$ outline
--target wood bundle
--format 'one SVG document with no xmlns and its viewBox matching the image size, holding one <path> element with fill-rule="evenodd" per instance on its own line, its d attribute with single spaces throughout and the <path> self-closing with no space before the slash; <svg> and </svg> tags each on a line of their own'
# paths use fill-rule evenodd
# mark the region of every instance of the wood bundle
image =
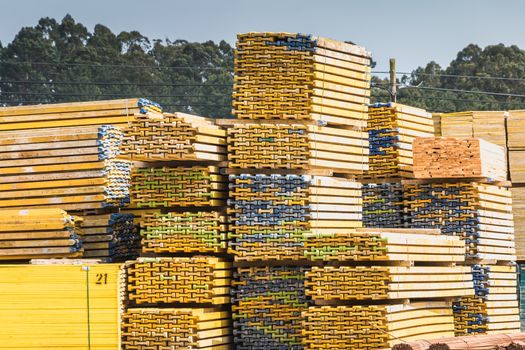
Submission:
<svg viewBox="0 0 525 350">
<path fill-rule="evenodd" d="M 122 349 L 126 350 L 147 349 L 170 349 L 191 350 L 195 349 L 222 350 L 227 350 L 231 348 L 231 316 L 229 312 L 216 308 L 143 308 L 141 309 L 129 309 L 122 314 Z"/>
<path fill-rule="evenodd" d="M 525 183 L 525 150 L 514 149 L 510 149 L 508 152 L 509 164 L 510 178 L 513 183 Z"/>
<path fill-rule="evenodd" d="M 248 169 L 297 169 L 301 170 L 322 169 L 332 169 L 337 172 L 359 174 L 368 169 L 368 141 L 366 132 L 311 125 L 295 124 L 238 124 L 228 130 L 228 152 L 229 166 L 233 168 Z"/>
<path fill-rule="evenodd" d="M 41 349 L 45 348 L 64 349 L 118 349 L 120 345 L 119 319 L 120 297 L 120 283 L 119 279 L 120 265 L 116 264 L 82 265 L 70 265 L 67 260 L 61 259 L 62 263 L 55 265 L 0 265 L 0 329 L 0 349 Z"/>
<path fill-rule="evenodd" d="M 268 259 L 285 260 L 304 260 L 304 234 L 311 233 L 344 231 L 361 226 L 361 184 L 350 180 L 318 176 L 296 175 L 244 175 L 230 175 L 230 196 L 228 212 L 230 216 L 230 249 L 236 256 L 236 261 L 264 261 Z"/>
<path fill-rule="evenodd" d="M 171 212 L 166 214 L 156 213 L 149 213 L 144 215 L 141 225 L 140 233 L 142 237 L 142 251 L 148 253 L 221 253 L 226 252 L 226 218 L 218 212 L 185 212 L 179 213 Z"/>
<path fill-rule="evenodd" d="M 9 132 L 0 133 L 0 208 L 20 208 L 44 206 L 53 206 L 68 210 L 95 209 L 126 205 L 129 201 L 129 192 L 131 165 L 129 161 L 116 159 L 122 138 L 122 132 L 113 126 L 104 125 L 98 126 L 76 127 L 74 134 L 70 129 L 64 128 Z"/>
<path fill-rule="evenodd" d="M 83 257 L 88 258 L 104 258 L 113 261 L 121 261 L 134 259 L 138 257 L 140 252 L 140 236 L 132 214 L 116 213 L 111 213 L 107 214 L 86 214 L 82 216 L 83 220 L 82 225 L 82 245 L 84 249 Z"/>
<path fill-rule="evenodd" d="M 370 92 L 370 53 L 363 48 L 355 45 L 312 36 L 292 33 L 247 33 L 238 35 L 235 56 L 235 70 L 233 100 L 234 115 L 241 119 L 283 119 L 323 121 L 332 124 L 350 125 L 360 127 L 366 127 L 367 114 Z"/>
<path fill-rule="evenodd" d="M 363 204 L 363 226 L 373 228 L 400 228 L 407 227 L 408 223 L 404 211 L 404 202 L 403 185 L 399 182 L 389 182 L 385 183 L 375 183 L 363 184 L 362 188 Z"/>
<path fill-rule="evenodd" d="M 506 128 L 507 134 L 507 145 L 510 150 L 517 149 L 525 149 L 525 110 L 512 110 L 508 112 Z"/>
<path fill-rule="evenodd" d="M 432 113 L 432 117 L 434 126 L 434 135 L 437 136 L 442 136 L 441 123 L 442 113 Z"/>
<path fill-rule="evenodd" d="M 234 322 L 234 341 L 236 349 L 240 350 L 263 349 L 302 349 L 302 342 L 303 318 L 301 313 L 305 311 L 310 303 L 305 294 L 304 275 L 308 268 L 287 266 L 289 267 L 257 267 L 237 268 L 232 281 L 232 315 Z"/>
<path fill-rule="evenodd" d="M 368 125 L 369 141 L 369 169 L 366 173 L 366 177 L 371 178 L 399 178 L 412 177 L 413 158 L 412 149 L 413 140 L 417 137 L 430 137 L 434 136 L 434 128 L 431 114 L 422 109 L 417 108 L 395 103 L 389 103 L 387 104 L 377 104 L 369 108 L 369 121 Z"/>
<path fill-rule="evenodd" d="M 192 257 L 160 258 L 140 258 L 135 261 L 126 262 L 125 268 L 127 283 L 127 297 L 131 305 L 185 303 L 220 304 L 226 304 L 230 302 L 229 293 L 230 293 L 231 263 L 217 257 L 203 256 L 196 256 Z"/>
<path fill-rule="evenodd" d="M 469 266 L 411 266 L 407 267 L 399 266 L 343 266 L 335 267 L 331 266 L 319 267 L 314 266 L 306 275 L 306 295 L 310 296 L 316 302 L 327 302 L 334 303 L 369 300 L 375 300 L 424 299 L 454 297 L 473 295 L 473 284 Z"/>
<path fill-rule="evenodd" d="M 446 235 L 458 235 L 466 241 L 466 254 L 468 258 L 508 261 L 514 261 L 516 257 L 514 245 L 514 227 L 512 211 L 512 198 L 508 188 L 485 184 L 462 182 L 457 183 L 405 184 L 406 205 L 411 226 L 417 228 L 436 228 Z"/>
<path fill-rule="evenodd" d="M 521 342 L 525 341 L 525 333 L 516 333 L 512 334 L 504 334 L 486 335 L 470 336 L 454 337 L 438 339 L 429 339 L 419 340 L 402 344 L 394 345 L 393 350 L 494 350 L 498 346 L 508 346 L 514 342 Z"/>
<path fill-rule="evenodd" d="M 303 330 L 305 349 L 335 349 L 372 350 L 388 348 L 395 344 L 421 338 L 437 338 L 454 335 L 452 308 L 448 302 L 433 301 L 435 302 L 416 303 L 401 305 L 315 306 L 302 313 L 306 323 Z"/>
<path fill-rule="evenodd" d="M 25 209 L 23 210 L 0 210 L 0 260 L 17 260 L 39 258 L 77 257 L 82 256 L 82 248 L 80 238 L 81 232 L 80 225 L 82 220 L 78 217 L 72 216 L 60 209 Z"/>
<path fill-rule="evenodd" d="M 470 178 L 479 177 L 486 178 L 497 181 L 505 181 L 507 178 L 506 157 L 506 153 L 503 147 L 488 142 L 481 139 L 472 138 L 438 137 L 416 138 L 413 144 L 414 170 L 414 177 L 418 179 L 445 178 Z"/>
<path fill-rule="evenodd" d="M 180 113 L 168 114 L 147 113 L 149 114 L 136 114 L 123 130 L 124 134 L 122 149 L 122 154 L 125 158 L 138 161 L 226 161 L 226 132 L 215 124 L 212 119 Z"/>
<path fill-rule="evenodd" d="M 135 168 L 131 176 L 131 206 L 135 208 L 174 207 L 213 206 L 222 206 L 225 204 L 226 192 L 226 178 L 219 174 L 219 169 L 214 166 L 194 166 L 192 167 L 183 167 Z"/>
<path fill-rule="evenodd" d="M 159 105 L 146 99 L 132 98 L 134 99 L 127 99 L 96 101 L 38 105 L 10 107 L 0 107 L 0 131 L 13 131 L 42 129 L 49 128 L 67 128 L 70 130 L 75 130 L 80 126 L 93 125 L 91 126 L 111 125 L 125 127 L 129 121 L 133 120 L 135 113 L 142 113 L 153 112 L 160 113 L 162 110 Z"/>
<path fill-rule="evenodd" d="M 507 140 L 505 122 L 508 112 L 502 111 L 468 111 L 464 112 L 446 113 L 441 114 L 441 136 L 463 137 L 470 138 L 468 137 L 480 138 L 505 148 L 507 147 Z"/>
<path fill-rule="evenodd" d="M 465 243 L 459 237 L 439 235 L 439 230 L 405 229 L 377 229 L 363 228 L 353 232 L 332 234 L 328 233 L 308 236 L 305 241 L 306 256 L 312 261 L 378 261 L 405 262 L 409 261 L 416 262 L 444 262 L 448 263 L 464 261 L 464 255 Z"/>
<path fill-rule="evenodd" d="M 518 290 L 520 319 L 522 329 L 525 325 L 525 265 L 521 263 L 518 266 L 519 289 Z M 516 303 L 516 306 L 518 306 L 518 303 Z"/>
</svg>

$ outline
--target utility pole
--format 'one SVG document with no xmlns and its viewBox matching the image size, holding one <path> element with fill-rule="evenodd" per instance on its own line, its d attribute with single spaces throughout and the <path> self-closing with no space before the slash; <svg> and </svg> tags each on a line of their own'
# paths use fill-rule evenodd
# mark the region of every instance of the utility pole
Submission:
<svg viewBox="0 0 525 350">
<path fill-rule="evenodd" d="M 397 102 L 397 94 L 396 73 L 396 59 L 391 57 L 390 62 L 390 100 L 393 102 Z"/>
</svg>

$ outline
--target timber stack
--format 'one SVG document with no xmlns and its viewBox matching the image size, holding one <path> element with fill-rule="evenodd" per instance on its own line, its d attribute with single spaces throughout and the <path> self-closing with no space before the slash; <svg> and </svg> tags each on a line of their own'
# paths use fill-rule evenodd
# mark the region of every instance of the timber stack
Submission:
<svg viewBox="0 0 525 350">
<path fill-rule="evenodd" d="M 484 152 L 478 147 L 473 148 L 467 145 L 480 145 L 484 142 L 470 139 L 430 138 L 414 141 L 414 165 L 418 167 L 414 174 L 417 179 L 404 181 L 406 202 L 405 203 L 411 225 L 415 228 L 440 229 L 442 234 L 459 237 L 465 241 L 466 266 L 470 267 L 474 283 L 475 296 L 462 297 L 454 303 L 455 327 L 456 336 L 479 333 L 515 333 L 520 327 L 519 319 L 515 262 L 516 256 L 514 241 L 514 224 L 512 212 L 512 198 L 508 183 L 504 182 L 506 172 L 501 172 L 501 167 L 505 162 L 505 153 L 502 147 L 492 144 L 483 147 L 491 152 Z M 443 168 L 438 170 L 441 162 L 448 162 L 454 153 L 465 154 L 468 159 L 462 164 L 458 164 L 458 170 Z M 432 154 L 433 164 L 427 159 Z"/>
<path fill-rule="evenodd" d="M 363 214 L 366 227 L 401 228 L 410 226 L 403 209 L 403 189 L 402 180 L 413 178 L 413 143 L 416 137 L 429 137 L 434 135 L 434 123 L 431 114 L 422 109 L 395 103 L 377 103 L 369 107 L 369 123 L 368 127 L 370 163 L 368 171 L 363 175 Z"/>
<path fill-rule="evenodd" d="M 229 222 L 229 251 L 236 257 L 232 295 L 235 345 L 237 349 L 303 349 L 308 334 L 303 331 L 306 312 L 312 303 L 305 284 L 312 261 L 307 258 L 306 241 L 308 236 L 350 232 L 362 226 L 361 185 L 352 179 L 368 169 L 367 107 L 370 93 L 370 54 L 359 46 L 314 36 L 289 33 L 247 33 L 238 35 L 235 57 L 235 80 L 233 96 L 233 113 L 237 119 L 220 121 L 228 127 L 228 155 L 230 179 Z M 262 318 L 259 310 L 268 310 Z"/>
<path fill-rule="evenodd" d="M 211 119 L 180 113 L 169 114 L 158 110 L 135 116 L 124 129 L 122 156 L 135 163 L 131 181 L 131 200 L 129 212 L 137 215 L 142 239 L 141 259 L 125 262 L 126 297 L 122 323 L 122 344 L 124 349 L 142 349 L 160 346 L 168 348 L 205 349 L 229 349 L 232 342 L 230 303 L 231 263 L 226 254 L 226 231 L 225 208 L 226 186 L 224 176 L 220 174 L 219 166 L 225 159 L 226 145 L 226 132 Z"/>
</svg>

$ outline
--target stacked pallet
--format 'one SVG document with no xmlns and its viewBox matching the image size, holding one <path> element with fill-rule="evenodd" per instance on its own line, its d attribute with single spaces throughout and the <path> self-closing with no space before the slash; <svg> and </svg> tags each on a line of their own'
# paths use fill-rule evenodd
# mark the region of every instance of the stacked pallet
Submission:
<svg viewBox="0 0 525 350">
<path fill-rule="evenodd" d="M 453 336 L 453 318 L 450 303 L 446 302 L 434 301 L 436 302 L 420 302 L 403 305 L 368 305 L 346 306 L 321 306 L 311 307 L 304 313 L 305 319 L 305 328 L 303 332 L 305 336 L 305 349 L 353 349 L 372 350 L 390 348 L 393 344 L 423 338 L 430 339 Z"/>
<path fill-rule="evenodd" d="M 231 264 L 217 257 L 196 256 L 192 257 L 156 258 L 140 258 L 135 261 L 126 262 L 125 269 L 127 285 L 127 298 L 130 305 L 135 306 L 151 304 L 167 304 L 178 303 L 185 304 L 192 303 L 221 305 L 229 303 L 231 271 Z"/>
<path fill-rule="evenodd" d="M 230 348 L 231 338 L 231 321 L 229 313 L 216 308 L 134 308 L 126 311 L 122 316 L 122 346 L 126 349 L 143 349 L 147 348 L 164 349 L 201 349 L 226 350 Z"/>
<path fill-rule="evenodd" d="M 131 207 L 138 208 L 173 207 L 214 206 L 221 206 L 225 205 L 226 189 L 226 178 L 219 174 L 219 167 L 211 166 L 195 166 L 191 167 L 169 167 L 147 168 L 135 168 L 131 176 Z"/>
<path fill-rule="evenodd" d="M 421 109 L 400 104 L 394 103 L 388 103 L 386 104 L 377 104 L 369 108 L 369 122 L 368 126 L 370 155 L 369 156 L 369 169 L 365 176 L 369 178 L 401 178 L 412 177 L 413 158 L 412 149 L 412 144 L 416 137 L 430 137 L 434 136 L 434 127 L 431 114 Z"/>
<path fill-rule="evenodd" d="M 403 185 L 399 182 L 386 182 L 384 183 L 364 183 L 362 187 L 363 205 L 363 226 L 371 228 L 402 228 L 408 225 L 404 211 L 404 200 Z"/>
<path fill-rule="evenodd" d="M 479 333 L 486 333 L 490 334 L 501 333 L 512 333 L 520 330 L 520 320 L 516 290 L 516 271 L 514 266 L 480 265 L 471 266 L 474 282 L 475 296 L 463 298 L 454 303 L 454 311 L 456 335 L 465 335 Z"/>
<path fill-rule="evenodd" d="M 69 263 L 70 260 L 61 259 L 59 264 L 51 264 L 45 259 L 46 265 L 0 265 L 0 329 L 0 349 L 41 349 L 45 348 L 62 349 L 120 349 L 119 328 L 119 310 L 121 306 L 120 264 L 108 264 L 82 265 Z"/>
<path fill-rule="evenodd" d="M 419 183 L 405 184 L 406 205 L 411 226 L 417 228 L 439 228 L 443 234 L 461 236 L 466 242 L 466 253 L 468 258 L 475 259 L 485 259 L 503 261 L 514 261 L 516 257 L 514 242 L 514 228 L 512 210 L 512 200 L 509 188 L 486 184 L 462 182 L 454 183 L 431 183 L 423 184 Z"/>
<path fill-rule="evenodd" d="M 236 348 L 240 350 L 257 349 L 303 349 L 302 339 L 303 321 L 301 314 L 307 309 L 310 302 L 305 294 L 304 275 L 308 268 L 287 266 L 288 267 L 240 267 L 236 269 L 232 283 L 232 309 L 234 325 L 234 336 Z"/>
<path fill-rule="evenodd" d="M 113 261 L 123 261 L 137 258 L 140 250 L 140 237 L 132 214 L 117 213 L 97 214 L 86 213 L 82 215 L 83 220 L 82 225 L 82 245 L 84 249 L 83 257 L 88 258 L 101 258 Z"/>
<path fill-rule="evenodd" d="M 481 139 L 471 138 L 437 137 L 439 138 L 415 138 L 413 145 L 414 169 L 414 177 L 418 179 L 445 178 L 474 178 L 478 177 L 491 179 L 497 181 L 505 181 L 507 177 L 506 158 L 504 149 L 498 145 L 492 144 Z"/>
<path fill-rule="evenodd" d="M 502 147 L 507 147 L 507 140 L 505 122 L 509 113 L 504 111 L 464 111 L 466 112 L 445 113 L 441 114 L 441 136 L 448 137 L 447 136 L 469 138 L 471 137 L 484 139 L 485 141 L 496 144 Z"/>
<path fill-rule="evenodd" d="M 142 251 L 146 253 L 220 253 L 226 251 L 226 218 L 218 212 L 186 212 L 178 213 L 172 212 L 164 214 L 154 212 L 145 214 L 141 223 Z"/>
<path fill-rule="evenodd" d="M 221 161 L 226 160 L 226 132 L 214 124 L 212 120 L 206 118 L 180 113 L 168 114 L 150 113 L 146 114 L 136 114 L 124 129 L 125 138 L 123 142 L 122 153 L 123 157 L 137 161 Z"/>
<path fill-rule="evenodd" d="M 237 35 L 233 100 L 233 114 L 240 119 L 270 119 L 309 120 L 325 122 L 332 124 L 366 127 L 367 109 L 370 93 L 370 53 L 363 48 L 355 45 L 307 35 L 288 33 L 246 33 Z"/>
<path fill-rule="evenodd" d="M 27 209 L 23 210 L 0 210 L 0 260 L 26 260 L 36 258 L 77 257 L 82 256 L 82 247 L 80 239 L 82 232 L 80 228 L 81 219 L 71 215 L 60 209 Z"/>
<path fill-rule="evenodd" d="M 438 230 L 390 229 L 361 229 L 356 232 L 311 236 L 306 242 L 309 252 L 308 257 L 314 261 L 331 263 L 323 266 L 314 266 L 306 272 L 305 293 L 310 296 L 315 304 L 304 311 L 305 325 L 303 332 L 305 349 L 383 349 L 398 343 L 421 337 L 433 338 L 454 335 L 454 321 L 451 304 L 447 298 L 475 295 L 470 268 L 454 264 L 464 262 L 464 242 L 458 237 L 440 235 Z"/>
<path fill-rule="evenodd" d="M 0 107 L 0 131 L 17 131 L 53 128 L 67 128 L 70 130 L 75 130 L 80 126 L 94 126 L 111 125 L 123 127 L 127 126 L 128 122 L 133 120 L 135 113 L 146 113 L 150 112 L 161 113 L 162 109 L 158 104 L 143 98 L 133 98 L 131 99 L 109 100 L 82 102 L 8 107 Z"/>
<path fill-rule="evenodd" d="M 235 256 L 236 261 L 296 260 L 304 260 L 304 235 L 308 233 L 316 233 L 328 230 L 335 232 L 361 227 L 361 201 L 360 184 L 349 180 L 319 176 L 299 175 L 244 175 L 230 175 L 230 196 L 228 212 L 231 218 L 230 250 Z"/>
<path fill-rule="evenodd" d="M 249 169 L 293 169 L 298 170 L 331 169 L 339 173 L 361 174 L 368 169 L 368 143 L 365 132 L 330 127 L 299 124 L 262 124 L 238 124 L 228 130 L 228 159 L 230 168 Z"/>
<path fill-rule="evenodd" d="M 111 126 L 104 125 L 76 128 L 73 135 L 69 129 L 52 129 L 10 132 L 0 133 L 0 208 L 8 208 L 47 207 L 52 206 L 67 210 L 96 209 L 126 205 L 129 201 L 130 162 L 116 159 L 122 136 L 121 131 Z"/>
</svg>

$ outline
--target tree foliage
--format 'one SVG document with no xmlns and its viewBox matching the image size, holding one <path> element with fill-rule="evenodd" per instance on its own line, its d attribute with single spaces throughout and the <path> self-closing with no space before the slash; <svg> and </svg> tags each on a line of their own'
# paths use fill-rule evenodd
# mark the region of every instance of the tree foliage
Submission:
<svg viewBox="0 0 525 350">
<path fill-rule="evenodd" d="M 0 46 L 0 104 L 11 104 L 46 103 L 131 97 L 146 97 L 165 105 L 171 110 L 194 112 L 201 115 L 226 117 L 230 115 L 233 58 L 233 48 L 223 40 L 217 44 L 212 41 L 193 43 L 182 40 L 151 40 L 136 31 L 115 33 L 105 26 L 98 24 L 92 32 L 67 14 L 60 23 L 51 18 L 42 18 L 36 26 L 22 28 L 13 41 L 4 47 Z"/>
</svg>

